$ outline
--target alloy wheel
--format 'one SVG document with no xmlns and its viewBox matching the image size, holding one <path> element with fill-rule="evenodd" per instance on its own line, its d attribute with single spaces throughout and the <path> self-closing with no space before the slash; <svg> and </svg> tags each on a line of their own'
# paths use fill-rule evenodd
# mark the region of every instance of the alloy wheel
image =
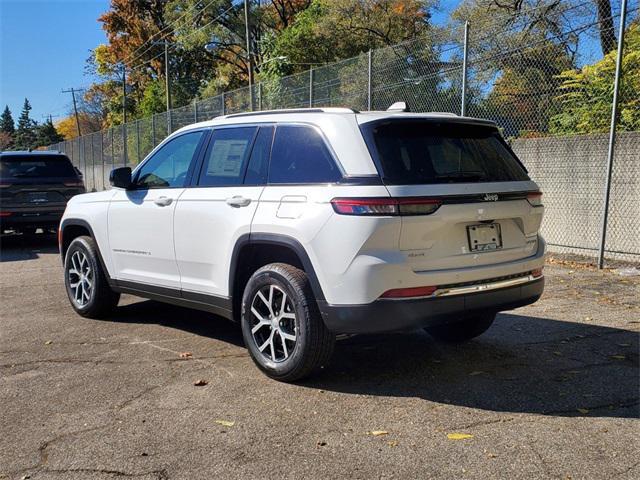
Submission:
<svg viewBox="0 0 640 480">
<path fill-rule="evenodd" d="M 85 307 L 91 298 L 94 285 L 93 271 L 89 261 L 85 253 L 77 249 L 72 255 L 69 268 L 67 273 L 68 277 L 69 286 L 73 294 L 73 301 L 80 307 Z"/>
<path fill-rule="evenodd" d="M 277 285 L 269 284 L 259 289 L 252 299 L 250 321 L 251 333 L 256 346 L 263 356 L 274 362 L 282 362 L 288 359 L 295 349 L 297 338 L 297 323 L 291 298 Z"/>
</svg>

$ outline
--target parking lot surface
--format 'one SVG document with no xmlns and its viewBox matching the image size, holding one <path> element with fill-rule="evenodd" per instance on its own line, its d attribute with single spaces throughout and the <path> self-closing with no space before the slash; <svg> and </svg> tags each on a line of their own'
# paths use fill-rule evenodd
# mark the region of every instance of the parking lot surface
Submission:
<svg viewBox="0 0 640 480">
<path fill-rule="evenodd" d="M 243 346 L 240 329 L 212 315 L 126 296 L 114 317 L 100 321 L 79 318 L 69 306 L 63 286 L 60 261 L 53 236 L 3 238 L 0 261 L 0 478 L 185 478 L 494 478 L 631 479 L 640 478 L 640 447 L 638 342 L 640 326 L 640 277 L 553 264 L 546 267 L 547 291 L 539 303 L 500 315 L 490 331 L 462 347 L 438 344 L 424 333 L 362 336 L 339 340 L 332 362 L 319 376 L 294 385 L 273 382 L 256 369 Z"/>
</svg>

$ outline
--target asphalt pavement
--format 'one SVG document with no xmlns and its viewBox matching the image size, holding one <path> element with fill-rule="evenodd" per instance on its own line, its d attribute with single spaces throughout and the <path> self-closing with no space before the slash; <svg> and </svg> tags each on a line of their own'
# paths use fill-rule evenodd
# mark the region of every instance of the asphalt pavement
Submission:
<svg viewBox="0 0 640 480">
<path fill-rule="evenodd" d="M 126 296 L 112 318 L 100 321 L 81 318 L 70 307 L 63 286 L 61 264 L 53 236 L 38 235 L 30 238 L 3 237 L 0 252 L 0 479 L 47 478 L 91 479 L 128 478 L 155 479 L 274 478 L 430 478 L 487 479 L 491 478 L 640 479 L 640 381 L 638 360 L 640 323 L 640 277 L 556 264 L 546 266 L 547 292 L 537 304 L 501 314 L 493 327 L 478 339 L 461 346 L 440 345 L 423 332 L 355 337 L 339 340 L 331 364 L 317 376 L 297 384 L 281 384 L 262 375 L 249 358 L 238 326 L 212 315 Z"/>
</svg>

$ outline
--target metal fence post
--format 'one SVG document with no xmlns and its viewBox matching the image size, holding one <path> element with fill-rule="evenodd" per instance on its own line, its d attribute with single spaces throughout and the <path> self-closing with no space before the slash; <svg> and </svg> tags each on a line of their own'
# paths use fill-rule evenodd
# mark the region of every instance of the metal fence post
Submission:
<svg viewBox="0 0 640 480">
<path fill-rule="evenodd" d="M 198 110 L 197 101 L 195 98 L 193 103 L 194 109 L 194 122 L 197 123 L 198 121 Z"/>
<path fill-rule="evenodd" d="M 156 144 L 156 133 L 155 118 L 155 114 L 152 114 L 151 119 L 152 142 L 152 149 L 155 148 Z"/>
<path fill-rule="evenodd" d="M 468 45 L 468 41 L 469 25 L 468 21 L 465 21 L 464 30 L 463 60 L 462 63 L 462 74 L 461 97 L 461 116 L 465 116 L 466 112 L 466 99 L 467 77 L 467 67 Z"/>
<path fill-rule="evenodd" d="M 111 127 L 110 131 L 110 135 L 111 139 L 110 138 L 111 148 L 111 169 L 114 169 L 115 165 L 115 157 L 114 136 L 114 127 Z"/>
<path fill-rule="evenodd" d="M 173 127 L 172 110 L 167 110 L 167 122 L 168 130 L 167 135 L 170 135 L 173 131 Z"/>
<path fill-rule="evenodd" d="M 102 189 L 103 191 L 105 186 L 104 177 L 104 167 L 105 163 L 104 150 L 104 136 L 103 131 L 100 131 L 100 149 L 101 155 L 100 153 L 101 173 L 101 179 Z"/>
<path fill-rule="evenodd" d="M 370 111 L 372 110 L 372 67 L 373 53 L 371 49 L 367 53 L 368 58 L 367 75 L 368 80 L 367 81 L 367 110 Z"/>
<path fill-rule="evenodd" d="M 127 156 L 127 149 L 128 151 L 127 143 L 126 124 L 122 124 L 122 129 L 123 149 L 123 166 L 126 166 L 128 162 Z"/>
<path fill-rule="evenodd" d="M 624 34 L 626 15 L 627 0 L 621 0 L 620 23 L 614 82 L 613 98 L 609 139 L 607 159 L 607 169 L 601 232 L 598 261 L 598 268 L 602 269 L 604 265 L 604 259 L 609 207 L 615 141 L 618 110 L 618 97 L 624 41 Z"/>
<path fill-rule="evenodd" d="M 260 112 L 263 108 L 263 91 L 262 82 L 258 83 L 258 110 L 260 110 Z"/>
<path fill-rule="evenodd" d="M 91 165 L 92 175 L 93 189 L 96 190 L 95 164 L 94 139 L 94 134 L 90 134 L 90 149 Z"/>
<path fill-rule="evenodd" d="M 136 158 L 137 162 L 135 163 L 140 163 L 140 135 L 139 120 L 140 119 L 136 120 Z"/>
<path fill-rule="evenodd" d="M 314 99 L 314 70 L 312 66 L 309 71 L 309 101 L 309 108 L 313 107 Z"/>
<path fill-rule="evenodd" d="M 226 107 L 225 96 L 225 92 L 223 91 L 221 96 L 222 104 L 222 115 L 226 115 Z"/>
</svg>

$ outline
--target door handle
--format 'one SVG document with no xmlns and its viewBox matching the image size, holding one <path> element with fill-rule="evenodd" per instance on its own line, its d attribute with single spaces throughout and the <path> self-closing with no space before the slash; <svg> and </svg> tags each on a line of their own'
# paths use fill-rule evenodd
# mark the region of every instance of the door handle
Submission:
<svg viewBox="0 0 640 480">
<path fill-rule="evenodd" d="M 156 198 L 154 201 L 155 204 L 159 206 L 167 206 L 171 204 L 173 200 L 172 198 L 171 198 L 163 196 Z"/>
<path fill-rule="evenodd" d="M 240 196 L 234 196 L 232 197 L 227 199 L 226 202 L 229 205 L 233 207 L 238 208 L 247 206 L 251 203 L 251 199 Z"/>
</svg>

